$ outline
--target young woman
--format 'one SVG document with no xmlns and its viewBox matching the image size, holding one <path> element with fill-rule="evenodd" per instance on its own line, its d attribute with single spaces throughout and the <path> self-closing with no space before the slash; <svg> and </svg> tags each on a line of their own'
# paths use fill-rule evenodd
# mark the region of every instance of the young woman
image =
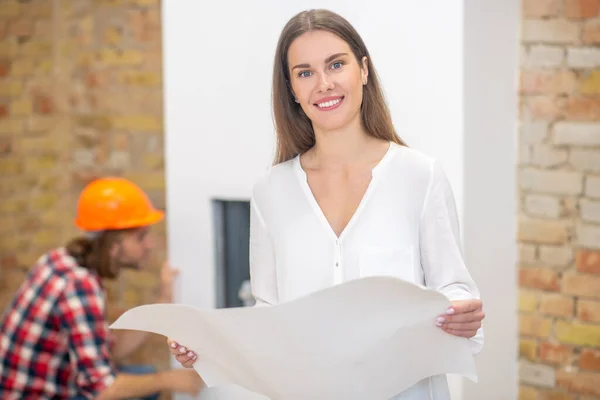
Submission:
<svg viewBox="0 0 600 400">
<path fill-rule="evenodd" d="M 372 275 L 389 275 L 432 288 L 446 295 L 453 306 L 437 319 L 437 325 L 450 334 L 468 338 L 474 353 L 479 352 L 483 344 L 481 322 L 484 316 L 478 290 L 463 262 L 456 209 L 452 192 L 445 174 L 437 161 L 407 147 L 396 134 L 372 60 L 362 39 L 351 25 L 337 14 L 324 10 L 310 10 L 295 15 L 283 29 L 276 51 L 273 81 L 273 105 L 277 136 L 277 153 L 274 168 L 255 185 L 251 202 L 251 288 L 258 305 L 276 305 L 349 280 Z M 400 399 L 450 399 L 445 375 L 428 377 L 394 398 Z M 172 352 L 184 366 L 191 366 L 197 357 L 176 343 L 169 342 Z"/>
<path fill-rule="evenodd" d="M 194 371 L 177 370 L 153 373 L 147 368 L 124 367 L 120 373 L 114 364 L 138 348 L 146 337 L 146 333 L 131 331 L 118 331 L 113 346 L 105 316 L 106 301 L 101 279 L 116 279 L 121 268 L 140 268 L 151 251 L 152 243 L 149 234 L 149 227 L 163 219 L 163 212 L 153 208 L 146 195 L 132 182 L 118 178 L 104 178 L 90 183 L 81 194 L 78 205 L 76 225 L 89 233 L 87 237 L 76 238 L 65 246 L 50 251 L 40 257 L 19 289 L 0 322 L 0 398 L 4 400 L 31 399 L 96 399 L 159 398 L 156 393 L 164 390 L 196 394 L 205 384 Z M 159 301 L 170 302 L 174 271 L 166 262 L 162 271 Z"/>
</svg>

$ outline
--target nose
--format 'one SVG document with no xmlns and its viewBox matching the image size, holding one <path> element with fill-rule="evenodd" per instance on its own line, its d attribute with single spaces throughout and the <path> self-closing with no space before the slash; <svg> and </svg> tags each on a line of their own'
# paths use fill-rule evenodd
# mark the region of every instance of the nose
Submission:
<svg viewBox="0 0 600 400">
<path fill-rule="evenodd" d="M 321 73 L 323 74 L 320 74 L 319 86 L 319 90 L 322 92 L 329 91 L 327 90 L 331 90 L 335 87 L 334 86 L 333 82 L 330 76 L 326 73 Z"/>
</svg>

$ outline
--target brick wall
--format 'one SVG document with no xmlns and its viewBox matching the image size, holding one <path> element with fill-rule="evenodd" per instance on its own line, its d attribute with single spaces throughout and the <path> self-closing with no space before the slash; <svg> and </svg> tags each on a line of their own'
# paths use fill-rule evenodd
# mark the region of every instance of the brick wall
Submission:
<svg viewBox="0 0 600 400">
<path fill-rule="evenodd" d="M 519 179 L 520 191 L 519 233 L 520 253 L 520 299 L 519 303 L 520 335 L 520 399 L 600 399 L 600 12 L 600 0 L 523 0 L 522 22 L 520 145 Z"/>
<path fill-rule="evenodd" d="M 84 184 L 93 176 L 118 175 L 131 178 L 147 191 L 158 207 L 164 207 L 164 179 L 161 68 L 160 0 L 0 0 L 0 309 L 4 308 L 35 259 L 48 249 L 65 243 L 77 233 L 72 223 L 77 197 Z M 120 283 L 107 281 L 111 317 L 117 315 L 119 310 L 154 300 L 153 289 L 158 285 L 158 269 L 164 256 L 165 228 L 162 223 L 157 228 L 157 257 L 145 271 L 125 273 Z M 163 337 L 155 336 L 131 361 L 153 362 L 159 366 L 168 365 L 169 357 Z"/>
<path fill-rule="evenodd" d="M 111 174 L 129 176 L 147 190 L 157 206 L 164 206 L 164 179 L 161 75 L 160 0 L 3 0 L 0 9 L 0 205 L 0 308 L 4 307 L 36 257 L 53 246 L 63 244 L 77 232 L 72 225 L 76 198 L 83 185 L 93 176 Z M 519 183 L 521 204 L 519 218 L 520 268 L 520 399 L 600 399 L 600 185 L 600 0 L 523 0 Z M 117 315 L 120 309 L 152 301 L 159 263 L 164 256 L 165 231 L 163 223 L 158 228 L 156 259 L 147 271 L 125 273 L 120 283 L 107 283 L 112 315 Z M 165 367 L 169 360 L 161 337 L 155 337 L 132 361 L 149 361 Z"/>
</svg>

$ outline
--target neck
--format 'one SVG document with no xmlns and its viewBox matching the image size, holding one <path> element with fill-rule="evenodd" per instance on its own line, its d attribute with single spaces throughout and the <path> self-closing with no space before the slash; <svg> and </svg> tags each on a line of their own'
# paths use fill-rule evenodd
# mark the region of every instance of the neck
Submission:
<svg viewBox="0 0 600 400">
<path fill-rule="evenodd" d="M 364 159 L 365 151 L 372 142 L 377 140 L 372 137 L 363 129 L 359 119 L 357 117 L 357 121 L 345 127 L 335 130 L 324 131 L 315 127 L 315 144 L 312 151 L 311 157 L 315 163 L 323 167 L 332 167 L 348 165 L 360 162 Z"/>
</svg>

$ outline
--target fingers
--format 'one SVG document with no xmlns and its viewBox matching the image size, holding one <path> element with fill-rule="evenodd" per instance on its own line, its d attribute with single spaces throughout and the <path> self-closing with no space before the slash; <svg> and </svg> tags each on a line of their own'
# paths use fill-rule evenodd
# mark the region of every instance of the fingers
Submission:
<svg viewBox="0 0 600 400">
<path fill-rule="evenodd" d="M 474 322 L 466 322 L 462 323 L 454 322 L 443 324 L 442 329 L 447 330 L 449 329 L 455 331 L 476 331 L 481 327 L 481 323 L 476 321 Z"/>
<path fill-rule="evenodd" d="M 189 352 L 185 354 L 179 355 L 175 357 L 177 361 L 185 367 L 189 368 L 193 367 L 194 362 L 196 361 L 197 357 L 192 351 Z"/>
<path fill-rule="evenodd" d="M 449 333 L 454 335 L 468 338 L 473 337 L 481 326 L 481 319 L 469 320 L 465 322 L 440 322 L 440 320 L 444 318 L 440 317 L 436 323 L 436 325 L 445 331 Z M 474 315 L 478 313 L 476 313 L 468 313 Z"/>
<path fill-rule="evenodd" d="M 476 335 L 477 331 L 482 326 L 481 322 L 485 317 L 482 307 L 482 302 L 478 299 L 473 299 L 469 300 L 451 301 L 451 306 L 445 314 L 439 316 L 436 321 L 436 325 L 446 332 L 459 337 L 471 338 Z"/>
<path fill-rule="evenodd" d="M 444 331 L 455 336 L 463 337 L 467 338 L 471 338 L 475 336 L 477 332 L 477 330 L 460 330 L 445 328 L 443 328 Z"/>
<path fill-rule="evenodd" d="M 452 310 L 449 315 L 466 313 L 475 311 L 482 308 L 482 301 L 479 299 L 471 299 L 467 300 L 452 301 L 450 310 Z"/>
<path fill-rule="evenodd" d="M 177 356 L 180 354 L 180 347 L 175 341 L 169 340 L 168 339 L 168 343 L 169 349 L 172 355 Z"/>
<path fill-rule="evenodd" d="M 437 322 L 441 323 L 454 322 L 465 322 L 482 321 L 485 317 L 485 313 L 480 309 L 476 310 L 465 313 L 457 314 L 445 315 L 438 317 Z"/>
<path fill-rule="evenodd" d="M 167 337 L 167 342 L 170 352 L 174 355 L 178 355 L 178 344 L 174 341 L 168 338 Z"/>
<path fill-rule="evenodd" d="M 482 308 L 482 303 L 480 299 L 471 299 L 467 300 L 453 301 L 446 313 L 438 317 L 438 324 L 446 322 L 465 322 L 480 321 L 486 318 Z"/>
<path fill-rule="evenodd" d="M 177 268 L 172 267 L 169 262 L 165 260 L 162 265 L 162 269 L 170 272 L 175 275 L 179 274 L 180 270 Z"/>
<path fill-rule="evenodd" d="M 172 355 L 174 355 L 178 362 L 180 362 L 183 366 L 188 368 L 192 367 L 198 356 L 192 351 L 188 350 L 185 346 L 181 346 L 174 341 L 168 340 L 169 349 Z"/>
<path fill-rule="evenodd" d="M 190 358 L 194 356 L 195 355 L 192 351 L 188 350 L 185 346 L 181 346 L 176 349 L 174 349 L 174 354 L 179 360 L 179 357 L 186 357 Z"/>
</svg>

